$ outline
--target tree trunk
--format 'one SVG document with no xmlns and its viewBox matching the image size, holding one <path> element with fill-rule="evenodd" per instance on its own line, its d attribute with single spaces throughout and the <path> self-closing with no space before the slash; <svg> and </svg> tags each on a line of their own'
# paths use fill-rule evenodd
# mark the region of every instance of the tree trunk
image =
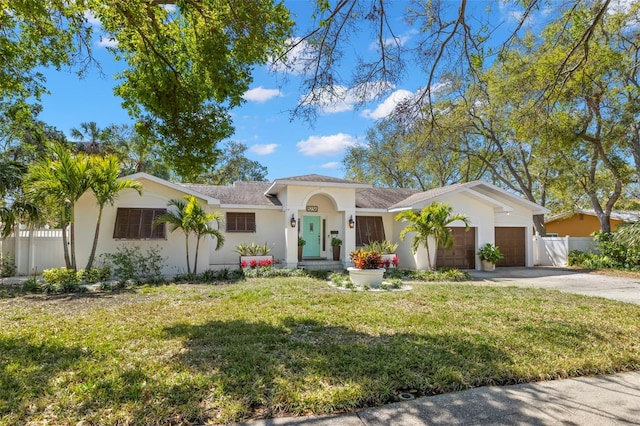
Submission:
<svg viewBox="0 0 640 426">
<path fill-rule="evenodd" d="M 71 269 L 71 262 L 69 257 L 69 253 L 67 233 L 67 224 L 65 218 L 65 213 L 63 208 L 61 220 L 62 233 L 63 249 L 63 253 L 65 261 L 65 265 L 67 269 Z"/>
<path fill-rule="evenodd" d="M 71 216 L 70 227 L 70 247 L 71 265 L 71 269 L 77 271 L 76 257 L 75 244 L 75 217 L 73 204 L 70 209 L 71 213 L 70 218 Z"/>
<path fill-rule="evenodd" d="M 194 275 L 195 274 L 197 274 L 198 252 L 199 254 L 199 245 L 201 237 L 199 236 L 197 236 L 197 238 L 195 254 L 193 270 Z"/>
<path fill-rule="evenodd" d="M 539 236 L 544 237 L 546 236 L 546 227 L 544 223 L 544 214 L 540 214 L 538 215 L 534 215 L 533 217 L 533 221 L 535 230 Z"/>
<path fill-rule="evenodd" d="M 91 251 L 89 259 L 87 265 L 85 269 L 89 271 L 92 267 L 94 260 L 98 241 L 99 237 L 99 233 L 103 211 L 103 207 L 100 207 L 97 221 L 96 226 L 94 233 L 94 237 Z"/>
<path fill-rule="evenodd" d="M 185 249 L 186 247 L 187 273 L 190 274 L 191 274 L 190 260 L 189 251 L 189 235 L 187 234 L 185 234 L 186 238 Z"/>
<path fill-rule="evenodd" d="M 427 262 L 428 268 L 429 270 L 433 270 L 434 268 L 431 262 L 431 259 L 429 247 L 429 244 L 428 237 L 425 245 L 427 253 Z M 435 257 L 434 259 L 434 265 L 435 263 Z"/>
</svg>

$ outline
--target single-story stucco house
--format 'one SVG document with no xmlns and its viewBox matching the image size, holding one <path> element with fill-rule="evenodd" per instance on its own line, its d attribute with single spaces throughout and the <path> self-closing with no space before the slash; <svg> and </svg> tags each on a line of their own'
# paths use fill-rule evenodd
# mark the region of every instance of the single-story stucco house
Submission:
<svg viewBox="0 0 640 426">
<path fill-rule="evenodd" d="M 453 222 L 452 227 L 456 243 L 451 250 L 438 249 L 437 266 L 464 269 L 481 269 L 476 250 L 486 243 L 496 243 L 506 256 L 498 266 L 533 266 L 532 233 L 532 215 L 548 213 L 546 209 L 484 181 L 456 184 L 423 192 L 409 189 L 378 188 L 368 184 L 314 174 L 278 179 L 271 182 L 238 182 L 231 186 L 218 186 L 195 184 L 176 184 L 145 173 L 138 173 L 125 178 L 140 182 L 144 188 L 142 197 L 134 190 L 122 190 L 114 206 L 105 206 L 97 253 L 114 253 L 119 245 L 134 244 L 144 249 L 151 246 L 159 247 L 167 262 L 163 273 L 170 275 L 186 271 L 184 234 L 180 231 L 152 227 L 153 219 L 166 210 L 168 201 L 190 195 L 197 197 L 207 211 L 220 213 L 224 221 L 222 231 L 226 240 L 222 249 L 215 251 L 215 243 L 209 236 L 200 246 L 198 270 L 239 267 L 239 255 L 234 251 L 238 244 L 267 244 L 272 247 L 271 254 L 278 266 L 292 268 L 301 267 L 307 261 L 330 262 L 332 258 L 331 238 L 336 237 L 343 241 L 340 260 L 341 266 L 349 266 L 349 252 L 371 240 L 384 240 L 400 243 L 397 253 L 401 268 L 425 269 L 427 265 L 426 250 L 421 250 L 415 255 L 410 252 L 410 233 L 405 242 L 400 242 L 399 233 L 407 225 L 394 219 L 398 212 L 409 209 L 419 210 L 436 201 L 451 205 L 454 212 L 467 215 L 471 228 L 466 233 L 462 222 Z M 89 252 L 97 214 L 97 206 L 93 195 L 88 192 L 79 201 L 76 208 L 77 251 L 80 265 L 84 264 Z M 298 237 L 306 239 L 302 262 L 298 262 Z"/>
<path fill-rule="evenodd" d="M 562 237 L 566 236 L 577 237 L 589 237 L 595 232 L 601 230 L 601 225 L 594 209 L 579 209 L 575 211 L 565 212 L 549 217 L 545 220 L 545 224 L 547 236 L 557 236 Z M 620 224 L 632 222 L 640 222 L 640 211 L 618 210 L 613 210 L 610 216 L 610 222 L 611 231 L 615 231 Z"/>
</svg>

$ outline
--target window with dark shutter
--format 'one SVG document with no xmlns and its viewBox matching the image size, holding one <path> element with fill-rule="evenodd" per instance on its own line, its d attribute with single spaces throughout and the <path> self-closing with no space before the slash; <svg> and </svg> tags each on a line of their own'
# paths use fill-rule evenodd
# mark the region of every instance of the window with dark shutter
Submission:
<svg viewBox="0 0 640 426">
<path fill-rule="evenodd" d="M 363 246 L 374 241 L 385 241 L 385 236 L 382 218 L 381 216 L 356 216 L 356 246 Z"/>
<path fill-rule="evenodd" d="M 120 239 L 164 239 L 166 236 L 166 226 L 164 223 L 153 226 L 154 221 L 160 216 L 166 212 L 166 209 L 134 208 L 118 208 L 117 212 L 113 238 Z"/>
<path fill-rule="evenodd" d="M 226 232 L 256 232 L 256 228 L 255 213 L 249 213 L 227 212 L 226 215 Z"/>
</svg>

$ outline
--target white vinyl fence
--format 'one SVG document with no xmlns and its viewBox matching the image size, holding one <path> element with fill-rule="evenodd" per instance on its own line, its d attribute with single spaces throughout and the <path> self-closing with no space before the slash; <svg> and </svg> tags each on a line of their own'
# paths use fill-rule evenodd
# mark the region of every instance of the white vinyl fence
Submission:
<svg viewBox="0 0 640 426">
<path fill-rule="evenodd" d="M 15 237 L 15 233 L 3 241 L 0 241 L 0 250 L 5 256 L 9 255 L 13 257 L 17 268 L 17 275 L 24 275 L 41 274 L 44 269 L 63 267 L 65 264 L 62 246 L 62 229 L 40 229 L 36 230 L 22 229 L 18 231 L 18 238 Z"/>
<path fill-rule="evenodd" d="M 592 237 L 546 237 L 534 236 L 534 242 L 533 246 L 534 252 L 534 265 L 539 266 L 568 266 L 568 255 L 571 250 L 578 250 L 584 252 L 593 252 L 595 248 L 595 244 Z"/>
</svg>

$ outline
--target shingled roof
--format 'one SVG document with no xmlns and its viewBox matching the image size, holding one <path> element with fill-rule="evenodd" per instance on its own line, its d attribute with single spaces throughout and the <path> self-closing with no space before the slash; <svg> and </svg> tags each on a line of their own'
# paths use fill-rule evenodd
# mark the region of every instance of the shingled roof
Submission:
<svg viewBox="0 0 640 426">
<path fill-rule="evenodd" d="M 307 175 L 279 178 L 275 179 L 278 181 L 294 181 L 303 182 L 326 183 L 351 184 L 362 184 L 359 182 L 338 178 L 327 176 L 315 174 L 307 174 Z"/>
<path fill-rule="evenodd" d="M 369 189 L 362 190 L 356 193 L 356 208 L 388 209 L 395 204 L 419 192 L 417 190 L 401 188 L 371 188 Z"/>
<path fill-rule="evenodd" d="M 191 190 L 216 199 L 220 200 L 221 204 L 256 206 L 281 206 L 281 203 L 276 196 L 265 195 L 265 191 L 272 185 L 268 182 L 260 182 L 250 181 L 248 182 L 236 182 L 231 186 L 210 185 L 202 184 L 183 184 L 181 185 Z"/>
</svg>

